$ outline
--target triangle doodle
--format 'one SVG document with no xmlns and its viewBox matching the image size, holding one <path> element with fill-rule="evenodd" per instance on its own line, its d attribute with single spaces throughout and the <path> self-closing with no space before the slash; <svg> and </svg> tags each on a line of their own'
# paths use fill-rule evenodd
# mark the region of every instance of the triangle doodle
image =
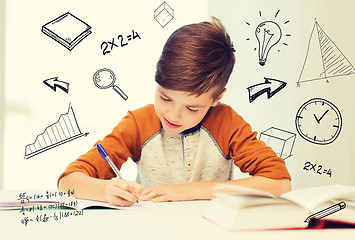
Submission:
<svg viewBox="0 0 355 240">
<path fill-rule="evenodd" d="M 355 68 L 331 39 L 320 26 L 316 20 L 310 36 L 306 55 L 300 75 L 298 81 L 298 85 L 303 82 L 325 79 L 333 77 L 344 76 L 349 75 L 355 73 Z"/>
</svg>

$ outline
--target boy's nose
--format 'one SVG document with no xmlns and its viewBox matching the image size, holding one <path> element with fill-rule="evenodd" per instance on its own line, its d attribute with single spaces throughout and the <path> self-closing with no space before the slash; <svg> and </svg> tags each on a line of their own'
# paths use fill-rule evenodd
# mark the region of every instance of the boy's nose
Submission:
<svg viewBox="0 0 355 240">
<path fill-rule="evenodd" d="M 181 111 L 179 107 L 173 107 L 170 111 L 169 117 L 171 118 L 168 120 L 173 121 L 173 123 L 177 123 L 181 118 Z"/>
</svg>

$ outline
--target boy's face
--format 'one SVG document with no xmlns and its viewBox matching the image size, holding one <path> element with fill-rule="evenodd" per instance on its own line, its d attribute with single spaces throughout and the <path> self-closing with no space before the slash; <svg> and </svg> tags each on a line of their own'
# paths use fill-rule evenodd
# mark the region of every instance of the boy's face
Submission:
<svg viewBox="0 0 355 240">
<path fill-rule="evenodd" d="M 209 92 L 204 93 L 199 96 L 195 95 L 190 95 L 190 93 L 179 91 L 167 89 L 157 84 L 156 92 L 155 97 L 155 110 L 160 120 L 165 131 L 170 134 L 178 134 L 184 131 L 197 125 L 204 117 L 211 106 L 216 106 L 221 98 L 223 93 L 217 99 L 213 99 L 214 88 L 208 91 Z"/>
</svg>

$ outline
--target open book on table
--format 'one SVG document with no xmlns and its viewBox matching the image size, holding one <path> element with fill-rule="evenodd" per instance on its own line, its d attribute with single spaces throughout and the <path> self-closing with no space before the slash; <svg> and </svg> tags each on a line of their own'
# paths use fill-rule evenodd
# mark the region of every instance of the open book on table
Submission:
<svg viewBox="0 0 355 240">
<path fill-rule="evenodd" d="M 91 208 L 100 208 L 123 209 L 132 209 L 138 207 L 152 208 L 156 207 L 152 202 L 146 201 L 133 204 L 131 207 L 123 207 L 111 205 L 109 203 L 84 199 L 80 199 L 74 198 L 71 194 L 55 191 L 10 191 L 0 190 L 0 210 L 20 210 L 24 211 L 47 210 L 62 208 L 70 208 L 78 210 L 86 209 Z"/>
<path fill-rule="evenodd" d="M 311 227 L 310 224 L 319 225 L 326 221 L 345 226 L 355 227 L 355 187 L 351 186 L 338 185 L 334 185 L 301 189 L 292 191 L 284 194 L 278 197 L 266 192 L 243 187 L 227 185 L 220 185 L 219 188 L 225 189 L 229 192 L 216 193 L 204 215 L 205 218 L 222 227 L 229 230 L 251 230 L 274 229 L 294 229 Z"/>
</svg>

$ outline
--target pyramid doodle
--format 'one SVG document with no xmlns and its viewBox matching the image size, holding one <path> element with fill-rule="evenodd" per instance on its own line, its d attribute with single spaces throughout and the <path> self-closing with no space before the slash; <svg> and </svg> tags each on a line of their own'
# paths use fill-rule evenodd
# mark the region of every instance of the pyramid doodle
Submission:
<svg viewBox="0 0 355 240">
<path fill-rule="evenodd" d="M 355 73 L 355 69 L 350 62 L 341 51 L 320 26 L 316 20 L 310 36 L 305 60 L 298 80 L 298 84 L 305 82 L 324 79 L 334 77 L 350 75 Z"/>
</svg>

